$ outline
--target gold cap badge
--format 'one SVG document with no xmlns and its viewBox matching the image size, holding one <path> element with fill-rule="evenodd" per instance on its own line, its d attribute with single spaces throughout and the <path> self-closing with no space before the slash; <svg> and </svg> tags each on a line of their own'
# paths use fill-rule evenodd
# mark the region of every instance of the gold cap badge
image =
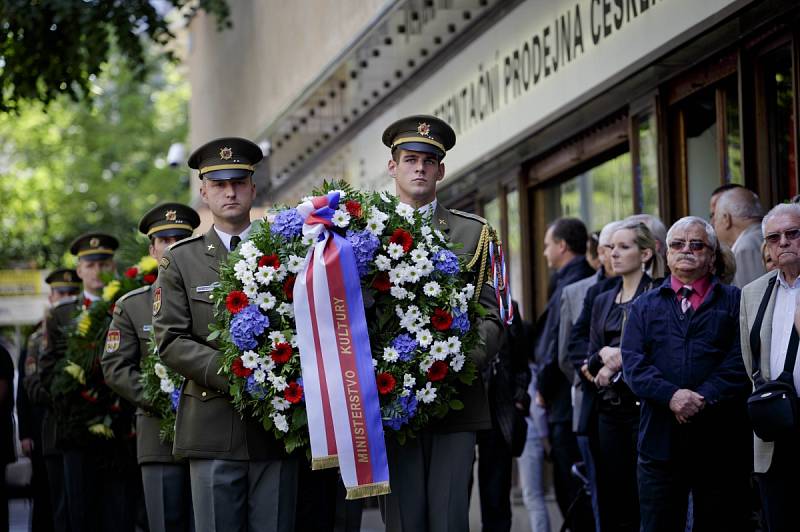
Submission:
<svg viewBox="0 0 800 532">
<path fill-rule="evenodd" d="M 177 212 L 174 210 L 168 210 L 165 214 L 165 219 L 168 221 L 176 221 L 177 217 Z"/>
<path fill-rule="evenodd" d="M 233 157 L 233 153 L 232 148 L 228 147 L 224 147 L 220 149 L 220 153 L 219 154 L 221 159 L 225 160 L 229 160 Z"/>
<path fill-rule="evenodd" d="M 417 130 L 417 131 L 421 136 L 428 137 L 430 136 L 430 125 L 427 123 L 423 122 L 418 125 Z"/>
<path fill-rule="evenodd" d="M 89 246 L 92 248 L 96 248 L 99 247 L 100 243 L 100 242 L 99 238 L 93 237 L 95 238 L 91 238 L 89 242 Z"/>
</svg>

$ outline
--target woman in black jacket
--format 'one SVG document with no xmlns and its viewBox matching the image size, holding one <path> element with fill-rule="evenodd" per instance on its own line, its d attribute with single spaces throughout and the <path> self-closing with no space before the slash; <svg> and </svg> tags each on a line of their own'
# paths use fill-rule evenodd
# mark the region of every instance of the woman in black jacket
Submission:
<svg viewBox="0 0 800 532">
<path fill-rule="evenodd" d="M 664 259 L 656 251 L 656 241 L 649 229 L 643 223 L 625 223 L 614 232 L 611 241 L 612 268 L 622 279 L 622 284 L 599 295 L 594 302 L 590 332 L 589 353 L 586 370 L 598 389 L 597 414 L 598 440 L 596 462 L 597 488 L 601 530 L 616 531 L 637 531 L 639 527 L 639 512 L 636 470 L 639 411 L 640 403 L 622 379 L 622 360 L 619 348 L 628 310 L 637 297 L 654 286 L 654 282 L 644 271 L 651 267 L 654 277 L 664 276 Z"/>
</svg>

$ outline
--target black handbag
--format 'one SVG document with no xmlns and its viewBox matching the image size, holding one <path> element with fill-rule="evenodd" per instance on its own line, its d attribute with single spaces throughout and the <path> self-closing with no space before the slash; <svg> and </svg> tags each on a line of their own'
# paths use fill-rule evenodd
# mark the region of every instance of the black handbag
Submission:
<svg viewBox="0 0 800 532">
<path fill-rule="evenodd" d="M 760 331 L 764 313 L 774 288 L 776 278 L 774 276 L 770 281 L 759 308 L 750 336 L 754 389 L 747 401 L 748 414 L 755 434 L 765 442 L 780 440 L 795 434 L 798 426 L 798 407 L 797 394 L 793 380 L 793 374 L 800 338 L 797 328 L 793 326 L 782 372 L 774 381 L 767 381 L 761 376 L 760 353 Z"/>
</svg>

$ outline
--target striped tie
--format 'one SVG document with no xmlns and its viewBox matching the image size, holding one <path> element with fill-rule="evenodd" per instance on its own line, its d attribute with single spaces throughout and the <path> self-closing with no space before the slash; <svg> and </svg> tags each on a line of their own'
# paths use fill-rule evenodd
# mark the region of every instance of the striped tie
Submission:
<svg viewBox="0 0 800 532">
<path fill-rule="evenodd" d="M 691 286 L 685 285 L 678 292 L 678 294 L 681 298 L 681 309 L 684 314 L 691 308 L 691 303 L 689 298 L 694 289 Z"/>
</svg>

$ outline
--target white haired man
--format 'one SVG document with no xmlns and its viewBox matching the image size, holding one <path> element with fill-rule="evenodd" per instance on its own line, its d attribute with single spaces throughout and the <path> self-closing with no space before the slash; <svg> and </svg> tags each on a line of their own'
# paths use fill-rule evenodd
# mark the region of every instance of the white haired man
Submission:
<svg viewBox="0 0 800 532">
<path fill-rule="evenodd" d="M 713 224 L 719 240 L 731 249 L 734 255 L 736 266 L 736 273 L 732 284 L 740 288 L 763 275 L 765 271 L 761 253 L 761 246 L 763 241 L 761 223 L 763 211 L 758 196 L 751 191 L 743 187 L 736 187 L 723 192 L 717 201 L 715 215 Z"/>
</svg>

